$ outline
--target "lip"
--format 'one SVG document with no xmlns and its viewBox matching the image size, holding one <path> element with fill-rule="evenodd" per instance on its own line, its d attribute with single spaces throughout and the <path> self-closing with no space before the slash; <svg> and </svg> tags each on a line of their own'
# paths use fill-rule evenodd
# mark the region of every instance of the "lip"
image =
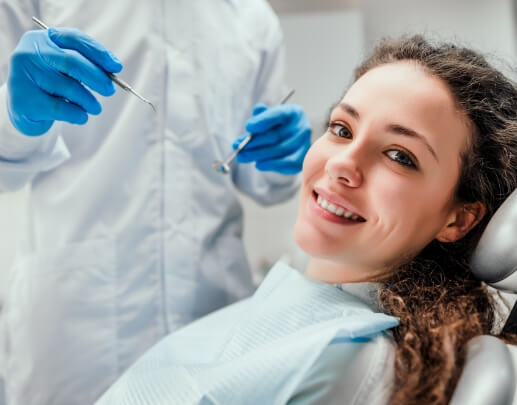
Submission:
<svg viewBox="0 0 517 405">
<path fill-rule="evenodd" d="M 332 203 L 337 206 L 342 207 L 346 211 L 350 211 L 354 215 L 356 215 L 364 219 L 365 223 L 367 220 L 363 214 L 355 207 L 348 201 L 339 195 L 330 191 L 324 189 L 320 187 L 314 187 L 314 192 L 330 203 Z"/>
<path fill-rule="evenodd" d="M 320 206 L 317 202 L 315 193 L 313 192 L 310 199 L 309 198 L 308 207 L 312 215 L 314 215 L 328 222 L 335 224 L 348 226 L 355 225 L 359 225 L 365 223 L 363 222 L 355 221 L 344 217 L 333 214 Z"/>
</svg>

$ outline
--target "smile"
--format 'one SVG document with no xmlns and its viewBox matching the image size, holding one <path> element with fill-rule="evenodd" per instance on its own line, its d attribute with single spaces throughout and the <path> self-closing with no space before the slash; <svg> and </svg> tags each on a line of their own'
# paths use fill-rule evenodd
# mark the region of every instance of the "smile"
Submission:
<svg viewBox="0 0 517 405">
<path fill-rule="evenodd" d="M 334 201 L 330 202 L 315 191 L 313 191 L 313 197 L 312 201 L 313 212 L 319 216 L 336 223 L 345 224 L 361 223 L 366 222 L 366 219 L 342 205 L 340 205 Z"/>
<path fill-rule="evenodd" d="M 366 222 L 363 218 L 344 208 L 329 202 L 318 195 L 317 198 L 317 203 L 319 206 L 337 216 L 342 216 L 348 219 L 359 222 Z"/>
</svg>

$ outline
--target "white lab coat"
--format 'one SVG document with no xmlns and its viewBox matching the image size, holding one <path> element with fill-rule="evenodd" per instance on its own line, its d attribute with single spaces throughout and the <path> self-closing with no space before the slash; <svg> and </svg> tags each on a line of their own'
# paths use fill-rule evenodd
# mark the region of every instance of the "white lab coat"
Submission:
<svg viewBox="0 0 517 405">
<path fill-rule="evenodd" d="M 212 170 L 212 160 L 226 157 L 256 102 L 277 103 L 284 93 L 282 39 L 277 18 L 264 0 L 102 0 L 1 0 L 0 5 L 0 56 L 1 60 L 0 117 L 0 190 L 9 191 L 30 183 L 27 229 L 15 266 L 10 273 L 8 291 L 3 316 L 6 330 L 5 357 L 2 363 L 8 403 L 28 405 L 90 404 L 143 352 L 165 334 L 194 319 L 252 293 L 252 284 L 241 240 L 242 212 L 234 191 L 235 186 L 265 205 L 288 199 L 298 189 L 294 177 L 257 172 L 252 165 L 241 165 L 227 178 Z M 37 29 L 30 23 L 32 14 L 51 26 L 71 26 L 81 29 L 111 49 L 125 65 L 120 76 L 157 106 L 157 112 L 128 93 L 118 90 L 114 97 L 102 99 L 103 113 L 81 127 L 57 122 L 44 137 L 26 137 L 16 132 L 8 120 L 5 103 L 8 58 L 25 29 Z"/>
</svg>

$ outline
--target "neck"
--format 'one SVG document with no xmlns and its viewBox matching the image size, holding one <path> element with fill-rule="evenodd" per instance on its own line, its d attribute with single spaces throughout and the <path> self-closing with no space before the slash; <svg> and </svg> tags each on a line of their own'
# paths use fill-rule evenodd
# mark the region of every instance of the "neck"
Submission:
<svg viewBox="0 0 517 405">
<path fill-rule="evenodd" d="M 333 284 L 353 283 L 378 281 L 381 277 L 387 273 L 387 269 L 372 269 L 365 266 L 359 266 L 352 264 L 337 263 L 329 260 L 318 258 L 311 258 L 306 269 L 305 274 L 309 278 Z"/>
</svg>

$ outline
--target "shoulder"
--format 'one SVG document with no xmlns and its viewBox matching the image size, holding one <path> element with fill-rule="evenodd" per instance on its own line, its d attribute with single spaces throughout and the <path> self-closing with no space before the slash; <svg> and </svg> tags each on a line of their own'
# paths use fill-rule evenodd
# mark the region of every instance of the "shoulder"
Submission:
<svg viewBox="0 0 517 405">
<path fill-rule="evenodd" d="M 236 15 L 236 17 L 256 41 L 264 42 L 265 40 L 280 41 L 282 40 L 282 34 L 279 19 L 269 4 L 266 0 L 227 0 L 232 7 Z"/>
<path fill-rule="evenodd" d="M 257 18 L 264 17 L 270 20 L 277 20 L 276 14 L 273 10 L 268 1 L 264 0 L 226 0 L 236 11 L 240 13 L 252 15 L 253 14 L 257 15 Z"/>
<path fill-rule="evenodd" d="M 394 367 L 394 351 L 395 347 L 389 333 L 382 333 L 368 340 L 341 342 L 329 345 L 309 371 L 288 404 L 304 405 L 321 404 L 333 405 L 342 404 L 358 405 L 362 404 L 379 405 L 386 404 L 390 396 L 393 379 Z"/>
</svg>

